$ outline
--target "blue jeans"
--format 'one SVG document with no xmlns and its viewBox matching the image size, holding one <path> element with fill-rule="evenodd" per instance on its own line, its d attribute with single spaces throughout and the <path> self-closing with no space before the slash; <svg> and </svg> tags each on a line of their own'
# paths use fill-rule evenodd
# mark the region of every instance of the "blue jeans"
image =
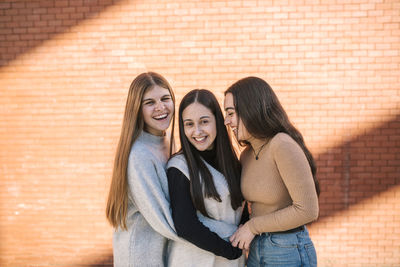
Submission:
<svg viewBox="0 0 400 267">
<path fill-rule="evenodd" d="M 309 267 L 313 267 L 317 266 L 317 258 L 315 249 L 308 232 L 305 227 L 304 230 L 293 233 L 282 233 L 278 234 L 264 233 L 255 237 L 251 243 L 249 255 L 247 263 L 247 267 L 266 266 Z"/>
</svg>

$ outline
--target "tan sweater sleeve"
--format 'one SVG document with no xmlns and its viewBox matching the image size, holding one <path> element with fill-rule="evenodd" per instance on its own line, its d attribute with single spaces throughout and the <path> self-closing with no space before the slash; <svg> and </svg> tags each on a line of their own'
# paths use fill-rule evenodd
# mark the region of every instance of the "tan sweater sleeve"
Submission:
<svg viewBox="0 0 400 267">
<path fill-rule="evenodd" d="M 280 134 L 276 139 L 271 140 L 271 144 L 272 154 L 281 177 L 287 189 L 292 200 L 292 205 L 265 215 L 252 218 L 249 222 L 250 229 L 255 235 L 263 232 L 272 232 L 289 230 L 305 224 L 317 219 L 319 211 L 318 200 L 312 175 L 311 170 L 306 157 L 300 146 L 289 136 Z"/>
</svg>

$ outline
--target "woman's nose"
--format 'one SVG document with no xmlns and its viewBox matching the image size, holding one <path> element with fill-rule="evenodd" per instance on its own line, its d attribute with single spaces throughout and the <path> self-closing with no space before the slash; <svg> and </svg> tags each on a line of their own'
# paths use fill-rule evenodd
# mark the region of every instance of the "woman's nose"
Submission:
<svg viewBox="0 0 400 267">
<path fill-rule="evenodd" d="M 225 126 L 226 125 L 230 124 L 230 121 L 228 117 L 225 117 L 224 122 Z"/>
<path fill-rule="evenodd" d="M 161 101 L 157 102 L 156 103 L 156 107 L 155 105 L 156 110 L 163 110 L 164 108 L 164 103 Z"/>
<path fill-rule="evenodd" d="M 196 125 L 194 131 L 196 135 L 201 133 L 202 130 L 201 129 L 199 125 Z"/>
</svg>

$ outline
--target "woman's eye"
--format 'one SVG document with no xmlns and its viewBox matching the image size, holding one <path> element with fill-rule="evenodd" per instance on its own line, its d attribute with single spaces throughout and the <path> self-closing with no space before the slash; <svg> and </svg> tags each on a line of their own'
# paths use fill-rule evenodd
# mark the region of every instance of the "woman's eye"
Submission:
<svg viewBox="0 0 400 267">
<path fill-rule="evenodd" d="M 185 122 L 184 127 L 189 127 L 193 125 L 193 123 L 189 122 L 187 123 L 186 124 Z"/>
<path fill-rule="evenodd" d="M 149 105 L 147 106 L 154 104 L 154 102 L 152 101 L 147 101 L 149 102 L 145 102 L 144 105 Z"/>
<path fill-rule="evenodd" d="M 204 120 L 203 119 L 202 124 L 207 124 L 208 122 L 208 120 Z"/>
<path fill-rule="evenodd" d="M 163 96 L 162 101 L 167 102 L 165 101 L 170 101 L 171 99 L 171 98 L 169 95 L 168 97 L 164 97 Z"/>
</svg>

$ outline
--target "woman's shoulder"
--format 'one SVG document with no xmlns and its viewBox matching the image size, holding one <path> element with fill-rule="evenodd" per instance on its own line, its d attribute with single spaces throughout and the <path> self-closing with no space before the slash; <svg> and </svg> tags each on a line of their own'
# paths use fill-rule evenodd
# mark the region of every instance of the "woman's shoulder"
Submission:
<svg viewBox="0 0 400 267">
<path fill-rule="evenodd" d="M 152 153 L 147 144 L 138 140 L 131 146 L 130 156 L 136 158 L 134 159 L 146 158 L 150 156 L 151 156 Z"/>
<path fill-rule="evenodd" d="M 175 168 L 182 172 L 186 177 L 190 177 L 189 175 L 189 171 L 186 160 L 183 154 L 181 153 L 177 153 L 170 158 L 167 164 L 167 169 L 171 168 Z"/>
<path fill-rule="evenodd" d="M 141 140 L 136 140 L 132 146 L 130 152 L 129 157 L 129 161 L 134 163 L 134 165 L 142 164 L 147 165 L 150 163 L 153 164 L 158 164 L 162 163 L 165 164 L 166 160 L 160 160 L 160 158 L 159 153 L 163 153 L 161 151 L 157 150 L 157 148 Z"/>
<path fill-rule="evenodd" d="M 272 151 L 278 152 L 279 151 L 289 151 L 293 152 L 298 151 L 302 151 L 302 150 L 300 146 L 290 135 L 286 133 L 280 132 L 275 135 L 271 140 L 271 147 Z"/>
<path fill-rule="evenodd" d="M 272 137 L 271 141 L 271 145 L 279 145 L 285 143 L 293 144 L 297 144 L 295 140 L 288 134 L 286 133 L 281 132 Z"/>
<path fill-rule="evenodd" d="M 171 167 L 175 167 L 177 165 L 186 165 L 186 160 L 183 154 L 184 153 L 177 153 L 175 154 L 171 156 L 172 157 L 168 160 L 167 167 L 167 168 Z"/>
</svg>

